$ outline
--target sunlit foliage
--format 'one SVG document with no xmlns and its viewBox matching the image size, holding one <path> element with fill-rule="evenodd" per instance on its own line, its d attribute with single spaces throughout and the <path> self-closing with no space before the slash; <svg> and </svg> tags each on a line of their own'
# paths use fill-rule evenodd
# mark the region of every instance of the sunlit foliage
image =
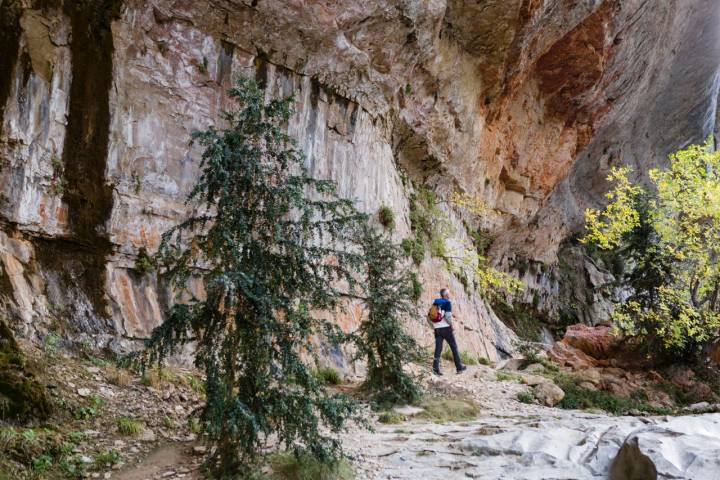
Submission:
<svg viewBox="0 0 720 480">
<path fill-rule="evenodd" d="M 648 350 L 655 349 L 677 355 L 695 354 L 701 346 L 718 337 L 720 316 L 720 153 L 712 151 L 709 140 L 705 145 L 693 145 L 671 155 L 669 169 L 653 169 L 649 173 L 653 188 L 646 190 L 628 180 L 629 169 L 614 169 L 609 179 L 616 184 L 608 196 L 610 203 L 602 212 L 591 209 L 586 212 L 587 233 L 582 241 L 601 249 L 613 251 L 624 258 L 626 267 L 619 280 L 620 286 L 627 287 L 630 293 L 626 301 L 616 305 L 614 317 L 617 326 L 624 335 L 638 340 Z"/>
</svg>

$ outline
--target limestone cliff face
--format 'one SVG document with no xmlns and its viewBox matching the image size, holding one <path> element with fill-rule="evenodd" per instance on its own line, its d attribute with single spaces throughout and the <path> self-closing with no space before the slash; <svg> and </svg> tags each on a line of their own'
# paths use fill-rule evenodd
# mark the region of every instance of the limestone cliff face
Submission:
<svg viewBox="0 0 720 480">
<path fill-rule="evenodd" d="M 135 266 L 140 250 L 155 251 L 162 232 L 188 214 L 184 199 L 196 179 L 198 151 L 187 144 L 191 131 L 216 123 L 228 102 L 225 92 L 236 75 L 255 75 L 271 94 L 295 94 L 297 110 L 289 127 L 306 154 L 311 173 L 336 180 L 343 194 L 357 199 L 362 209 L 374 213 L 382 203 L 392 207 L 398 218 L 397 240 L 409 235 L 409 194 L 423 184 L 445 199 L 457 191 L 480 197 L 491 209 L 479 219 L 443 203 L 452 225 L 448 248 L 470 245 L 468 228 L 495 238 L 490 254 L 495 264 L 517 273 L 518 258 L 554 264 L 559 246 L 578 226 L 583 208 L 601 201 L 606 169 L 615 164 L 632 163 L 640 174 L 663 159 L 670 148 L 703 138 L 714 129 L 720 53 L 719 3 L 713 0 L 654 2 L 635 0 L 348 0 L 339 2 L 315 0 L 109 0 L 82 2 L 52 1 L 0 3 L 0 287 L 3 308 L 25 334 L 48 329 L 55 318 L 77 335 L 86 334 L 103 341 L 144 338 L 159 322 L 170 295 L 154 273 L 142 273 Z M 445 270 L 443 261 L 427 257 L 420 269 L 425 284 L 424 303 L 444 284 L 454 289 L 464 348 L 491 357 L 510 350 L 512 335 L 478 295 Z M 551 267 L 520 272 L 550 310 L 560 288 Z M 339 321 L 349 329 L 357 322 L 352 309 Z M 425 329 L 419 319 L 410 328 L 420 337 Z"/>
</svg>

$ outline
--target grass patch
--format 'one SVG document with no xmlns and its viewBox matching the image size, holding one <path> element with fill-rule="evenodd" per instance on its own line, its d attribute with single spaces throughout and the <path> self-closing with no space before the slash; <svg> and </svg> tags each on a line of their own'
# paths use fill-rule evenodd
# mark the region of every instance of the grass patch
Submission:
<svg viewBox="0 0 720 480">
<path fill-rule="evenodd" d="M 320 383 L 324 385 L 338 385 L 342 383 L 342 377 L 339 371 L 331 367 L 321 367 L 314 371 L 313 374 Z"/>
<path fill-rule="evenodd" d="M 132 436 L 136 435 L 141 432 L 143 428 L 140 423 L 130 418 L 126 417 L 120 417 L 117 421 L 118 432 L 122 435 L 127 436 Z"/>
<path fill-rule="evenodd" d="M 205 395 L 205 386 L 203 381 L 197 377 L 191 374 L 187 374 L 186 378 L 188 386 L 194 391 L 200 395 Z"/>
<path fill-rule="evenodd" d="M 140 384 L 149 387 L 156 389 L 159 389 L 162 383 L 160 377 L 157 372 L 158 371 L 152 370 L 144 372 L 140 380 Z"/>
<path fill-rule="evenodd" d="M 478 359 L 478 363 L 482 365 L 489 366 L 493 363 L 487 358 L 482 356 L 479 356 Z"/>
<path fill-rule="evenodd" d="M 480 414 L 480 407 L 468 397 L 458 396 L 453 398 L 439 397 L 426 397 L 421 401 L 419 406 L 425 409 L 416 416 L 436 423 L 466 421 L 474 419 Z"/>
<path fill-rule="evenodd" d="M 196 435 L 201 433 L 202 431 L 202 425 L 199 419 L 195 417 L 190 417 L 187 422 L 188 424 L 188 428 L 191 432 L 192 433 L 196 434 Z"/>
<path fill-rule="evenodd" d="M 529 404 L 533 403 L 535 399 L 533 394 L 531 392 L 526 391 L 518 393 L 517 397 L 518 401 L 522 403 Z"/>
<path fill-rule="evenodd" d="M 107 367 L 106 371 L 106 375 L 109 383 L 121 387 L 125 387 L 131 384 L 132 378 L 131 374 L 128 370 L 112 365 Z"/>
<path fill-rule="evenodd" d="M 478 360 L 474 358 L 471 354 L 466 351 L 462 351 L 460 354 L 460 358 L 461 362 L 465 365 L 478 365 Z M 453 361 L 452 353 L 450 349 L 445 349 L 442 354 L 442 358 L 449 361 Z"/>
<path fill-rule="evenodd" d="M 522 383 L 522 377 L 521 377 L 517 375 L 501 371 L 499 371 L 495 373 L 496 380 L 501 381 L 510 381 L 520 383 Z"/>
<path fill-rule="evenodd" d="M 400 424 L 406 420 L 405 416 L 399 413 L 392 411 L 385 411 L 380 413 L 378 420 L 380 423 L 387 424 Z"/>
<path fill-rule="evenodd" d="M 290 453 L 280 453 L 269 456 L 268 463 L 272 469 L 273 473 L 271 478 L 278 480 L 353 480 L 355 476 L 349 463 L 343 459 L 324 464 L 308 454 L 301 454 L 297 456 Z"/>
</svg>

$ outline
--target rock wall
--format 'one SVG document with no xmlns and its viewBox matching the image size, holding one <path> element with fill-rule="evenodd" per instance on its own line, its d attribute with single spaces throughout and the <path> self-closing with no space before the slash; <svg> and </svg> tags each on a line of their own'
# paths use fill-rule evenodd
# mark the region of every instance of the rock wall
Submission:
<svg viewBox="0 0 720 480">
<path fill-rule="evenodd" d="M 0 266 L 0 300 L 17 329 L 28 335 L 62 327 L 76 337 L 111 343 L 143 338 L 159 323 L 170 296 L 154 273 L 144 273 L 134 265 L 142 251 L 154 252 L 162 232 L 188 214 L 184 199 L 196 179 L 198 152 L 187 144 L 191 131 L 216 123 L 229 102 L 224 92 L 238 74 L 257 76 L 270 95 L 294 94 L 298 102 L 289 130 L 299 141 L 312 174 L 337 180 L 341 193 L 357 199 L 363 210 L 374 214 L 382 203 L 392 207 L 398 219 L 397 241 L 409 235 L 409 194 L 422 184 L 447 200 L 454 191 L 481 197 L 489 212 L 479 217 L 444 203 L 440 206 L 453 224 L 450 246 L 472 248 L 469 232 L 480 229 L 495 240 L 489 254 L 496 264 L 511 271 L 519 255 L 552 265 L 559 245 L 577 227 L 583 207 L 600 201 L 605 170 L 616 163 L 633 163 L 640 173 L 661 161 L 671 147 L 704 137 L 715 127 L 719 48 L 717 22 L 720 5 L 711 0 L 654 3 L 637 0 L 486 0 L 347 0 L 342 2 L 254 0 L 105 0 L 98 2 L 34 1 L 0 3 Z M 512 335 L 480 297 L 446 270 L 444 260 L 428 256 L 419 269 L 426 289 L 420 304 L 426 304 L 440 286 L 449 285 L 455 294 L 463 348 L 493 358 L 512 349 Z M 553 299 L 547 269 L 540 269 L 535 284 L 548 303 Z M 419 313 L 410 330 L 429 342 Z M 349 329 L 358 321 L 350 312 L 338 321 Z"/>
</svg>

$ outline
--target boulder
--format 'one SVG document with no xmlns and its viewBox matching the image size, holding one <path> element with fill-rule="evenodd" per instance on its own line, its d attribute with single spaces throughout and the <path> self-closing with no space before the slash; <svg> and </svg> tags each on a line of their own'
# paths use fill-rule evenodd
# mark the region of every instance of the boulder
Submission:
<svg viewBox="0 0 720 480">
<path fill-rule="evenodd" d="M 527 362 L 524 358 L 511 358 L 504 361 L 499 364 L 498 367 L 499 370 L 505 370 L 516 371 L 521 369 Z"/>
<path fill-rule="evenodd" d="M 701 416 L 688 416 L 676 417 L 635 431 L 626 438 L 610 468 L 610 480 L 641 480 L 661 478 L 696 479 L 718 479 L 720 474 L 720 414 L 709 414 Z"/>
<path fill-rule="evenodd" d="M 605 359 L 609 357 L 610 351 L 617 338 L 612 333 L 611 328 L 606 326 L 597 326 L 593 327 L 582 324 L 568 326 L 562 342 L 578 349 L 590 356 L 596 359 Z"/>
<path fill-rule="evenodd" d="M 657 470 L 651 459 L 640 450 L 637 437 L 632 437 L 625 442 L 611 466 L 609 480 L 657 480 Z"/>
<path fill-rule="evenodd" d="M 545 368 L 542 364 L 538 363 L 533 363 L 525 367 L 524 371 L 531 373 L 538 373 L 543 372 Z"/>
<path fill-rule="evenodd" d="M 557 363 L 561 366 L 567 366 L 577 370 L 587 369 L 597 365 L 597 361 L 582 351 L 563 342 L 556 342 L 548 352 L 549 358 Z"/>
<path fill-rule="evenodd" d="M 559 387 L 553 383 L 546 382 L 536 385 L 533 389 L 534 395 L 538 402 L 546 406 L 552 407 L 558 404 L 565 397 L 565 392 Z"/>
<path fill-rule="evenodd" d="M 576 372 L 575 376 L 579 382 L 584 382 L 591 383 L 597 386 L 601 384 L 602 380 L 602 376 L 599 370 L 592 368 L 587 369 Z"/>
</svg>

